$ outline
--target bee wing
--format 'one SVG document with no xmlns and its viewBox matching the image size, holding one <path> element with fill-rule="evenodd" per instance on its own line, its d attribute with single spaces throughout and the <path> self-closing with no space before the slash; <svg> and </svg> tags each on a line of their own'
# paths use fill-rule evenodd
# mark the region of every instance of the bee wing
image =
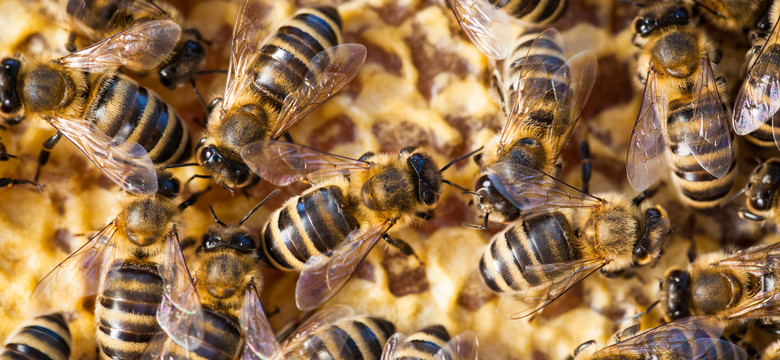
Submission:
<svg viewBox="0 0 780 360">
<path fill-rule="evenodd" d="M 474 45 L 484 54 L 489 57 L 496 59 L 505 59 L 509 53 L 511 40 L 511 30 L 507 13 L 486 0 L 450 0 L 450 6 L 459 24 Z"/>
<path fill-rule="evenodd" d="M 336 294 L 346 282 L 350 279 L 358 265 L 360 264 L 377 242 L 387 231 L 393 225 L 389 222 L 381 222 L 364 231 L 360 229 L 353 230 L 341 245 L 334 250 L 311 257 L 305 264 L 297 283 L 296 290 L 296 303 L 298 308 L 302 310 L 311 310 L 322 304 Z"/>
<path fill-rule="evenodd" d="M 140 359 L 143 360 L 161 360 L 165 359 L 166 342 L 169 338 L 165 332 L 159 332 L 148 342 Z"/>
<path fill-rule="evenodd" d="M 666 152 L 667 148 L 664 124 L 668 100 L 658 87 L 655 71 L 651 69 L 648 73 L 639 114 L 633 129 L 630 140 L 626 163 L 627 175 L 632 187 L 637 191 L 644 191 L 657 181 L 662 175 L 666 167 Z"/>
<path fill-rule="evenodd" d="M 285 97 L 282 109 L 276 122 L 271 132 L 271 138 L 276 139 L 283 135 L 290 127 L 337 93 L 353 79 L 364 64 L 367 52 L 366 47 L 361 44 L 343 44 L 321 51 L 310 60 L 310 66 L 305 76 L 303 85 Z"/>
<path fill-rule="evenodd" d="M 735 102 L 732 121 L 735 132 L 739 135 L 746 135 L 758 129 L 780 110 L 780 77 L 776 74 L 780 73 L 780 64 L 777 60 L 778 52 L 778 45 L 780 45 L 780 28 L 776 23 L 768 40 L 757 57 L 755 62 L 749 70 L 747 75 L 741 86 Z"/>
<path fill-rule="evenodd" d="M 286 356 L 301 351 L 305 341 L 315 332 L 340 320 L 352 317 L 355 315 L 353 308 L 347 305 L 333 305 L 318 311 L 300 324 L 296 329 L 293 335 L 284 341 L 282 346 Z"/>
<path fill-rule="evenodd" d="M 597 62 L 595 54 L 591 51 L 584 51 L 575 55 L 556 71 L 552 78 L 553 82 L 551 86 L 555 97 L 554 117 L 548 133 L 548 140 L 555 145 L 554 150 L 555 159 L 559 156 L 581 114 L 593 88 L 597 72 Z"/>
<path fill-rule="evenodd" d="M 239 321 L 244 332 L 245 339 L 241 360 L 264 359 L 281 359 L 282 353 L 282 348 L 277 340 L 274 332 L 268 321 L 260 299 L 254 286 L 249 286 L 246 291 L 243 304 L 239 314 Z"/>
<path fill-rule="evenodd" d="M 692 103 L 694 104 L 692 121 L 695 126 L 684 126 L 684 137 L 685 143 L 699 164 L 708 172 L 717 178 L 721 178 L 727 174 L 732 164 L 732 151 L 731 136 L 728 124 L 727 114 L 719 96 L 716 82 L 709 58 L 706 54 L 701 58 L 701 68 L 700 75 L 694 85 Z M 722 152 L 723 156 L 715 155 Z"/>
<path fill-rule="evenodd" d="M 175 47 L 181 35 L 181 27 L 172 20 L 153 20 L 144 22 L 124 30 L 88 47 L 59 59 L 60 62 L 66 66 L 90 72 L 101 72 L 121 66 L 125 66 L 134 70 L 149 70 L 160 64 Z"/>
<path fill-rule="evenodd" d="M 596 352 L 593 357 L 609 355 L 629 354 L 638 355 L 643 354 L 648 355 L 675 354 L 674 358 L 685 359 L 746 359 L 746 353 L 740 348 L 730 343 L 719 339 L 725 327 L 724 322 L 714 317 L 701 315 L 692 316 L 664 324 L 612 345 L 606 347 Z M 723 356 L 728 351 L 736 357 L 727 357 Z"/>
<path fill-rule="evenodd" d="M 434 355 L 434 360 L 477 360 L 478 342 L 477 336 L 473 331 L 469 330 L 451 339 L 451 340 Z"/>
<path fill-rule="evenodd" d="M 754 248 L 747 251 L 743 251 L 722 260 L 717 263 L 718 266 L 735 267 L 750 271 L 760 275 L 776 271 L 780 266 L 780 243 L 776 243 L 765 246 Z"/>
<path fill-rule="evenodd" d="M 508 93 L 509 97 L 507 107 L 509 111 L 499 142 L 500 148 L 510 145 L 516 141 L 516 137 L 524 122 L 530 118 L 530 114 L 535 111 L 555 97 L 555 87 L 549 78 L 539 78 L 528 75 L 536 73 L 548 74 L 557 72 L 562 67 L 557 56 L 546 54 L 550 51 L 540 51 L 536 48 L 546 48 L 553 46 L 545 42 L 553 42 L 560 50 L 564 48 L 562 37 L 556 29 L 548 28 L 539 34 L 528 49 L 523 63 L 519 69 L 519 80 L 514 84 L 509 85 L 515 89 L 514 94 Z M 535 56 L 529 56 L 532 52 Z"/>
<path fill-rule="evenodd" d="M 393 360 L 395 354 L 405 342 L 407 337 L 403 334 L 399 332 L 394 334 L 389 338 L 384 347 L 380 360 Z"/>
<path fill-rule="evenodd" d="M 257 3 L 250 0 L 244 0 L 237 14 L 233 31 L 230 58 L 230 63 L 222 107 L 223 111 L 232 107 L 234 101 L 252 82 L 252 77 L 248 73 L 249 67 L 260 53 L 264 31 L 269 26 L 261 21 L 264 17 L 264 9 Z"/>
<path fill-rule="evenodd" d="M 547 279 L 545 283 L 519 292 L 503 294 L 498 306 L 498 313 L 512 319 L 519 319 L 529 316 L 542 309 L 560 296 L 577 283 L 605 265 L 605 260 L 598 258 L 590 258 L 561 263 L 532 265 L 523 267 L 523 274 L 536 276 L 541 279 Z"/>
<path fill-rule="evenodd" d="M 249 144 L 242 149 L 241 154 L 242 158 L 249 167 L 263 179 L 278 186 L 285 186 L 297 181 L 303 181 L 311 183 L 316 183 L 328 178 L 347 174 L 351 171 L 359 171 L 366 170 L 371 167 L 373 163 L 341 156 L 324 152 L 302 145 L 282 141 L 268 140 Z"/>
<path fill-rule="evenodd" d="M 501 161 L 486 167 L 483 172 L 488 177 L 499 192 L 515 206 L 522 211 L 523 216 L 544 212 L 558 208 L 595 208 L 604 204 L 604 200 L 578 190 L 552 176 L 538 170 L 509 161 Z"/>
<path fill-rule="evenodd" d="M 134 194 L 149 195 L 156 193 L 158 189 L 156 169 L 146 151 L 141 145 L 131 142 L 118 142 L 105 135 L 97 128 L 95 124 L 87 120 L 53 118 L 48 121 L 78 148 L 106 175 L 125 190 Z"/>
<path fill-rule="evenodd" d="M 186 349 L 191 350 L 199 347 L 204 334 L 204 323 L 202 309 L 199 297 L 189 272 L 183 255 L 176 231 L 169 232 L 167 237 L 163 264 L 161 264 L 161 272 L 164 290 L 161 304 L 156 314 L 157 320 L 161 327 L 174 342 Z"/>
<path fill-rule="evenodd" d="M 61 311 L 69 312 L 73 310 L 80 298 L 98 293 L 104 269 L 116 259 L 117 228 L 115 222 L 111 222 L 85 244 L 50 271 L 37 285 L 33 291 L 30 300 L 31 313 L 35 315 Z"/>
</svg>

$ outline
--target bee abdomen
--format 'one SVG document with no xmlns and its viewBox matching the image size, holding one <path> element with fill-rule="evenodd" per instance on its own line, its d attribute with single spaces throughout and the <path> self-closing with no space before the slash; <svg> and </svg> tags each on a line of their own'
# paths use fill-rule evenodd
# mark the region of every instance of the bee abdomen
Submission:
<svg viewBox="0 0 780 360">
<path fill-rule="evenodd" d="M 157 265 L 152 263 L 132 262 L 126 260 L 112 265 L 105 277 L 103 285 L 104 289 L 96 301 L 95 317 L 97 330 L 96 334 L 98 346 L 104 354 L 113 359 L 137 359 L 142 355 L 146 345 L 157 332 L 161 331 L 155 316 L 161 301 L 163 292 L 162 280 L 157 269 Z"/>
<path fill-rule="evenodd" d="M 190 140 L 188 132 L 183 122 L 169 105 L 165 103 L 153 92 L 143 87 L 121 74 L 114 74 L 101 77 L 96 83 L 97 90 L 83 117 L 96 124 L 99 129 L 118 142 L 130 141 L 140 144 L 146 151 L 155 165 L 166 165 L 178 162 L 185 156 L 189 155 Z"/>
<path fill-rule="evenodd" d="M 70 357 L 72 339 L 67 322 L 61 313 L 52 314 L 35 317 L 21 327 L 18 331 L 9 337 L 0 356 L 0 359 L 51 360 L 66 360 Z"/>
<path fill-rule="evenodd" d="M 406 340 L 404 344 L 399 347 L 393 355 L 392 360 L 433 360 L 433 356 L 446 345 L 451 338 L 445 327 L 441 325 L 433 325 L 416 332 L 409 336 Z"/>
<path fill-rule="evenodd" d="M 371 317 L 362 317 L 337 322 L 315 333 L 305 341 L 303 348 L 305 355 L 302 359 L 339 360 L 357 359 L 372 360 L 378 360 L 381 355 L 383 346 L 395 330 L 394 324 L 381 318 Z"/>
<path fill-rule="evenodd" d="M 312 66 L 310 60 L 321 51 L 337 45 L 341 42 L 342 30 L 341 18 L 336 9 L 332 7 L 311 8 L 298 11 L 295 16 L 282 26 L 272 40 L 264 46 L 251 68 L 261 70 L 254 74 L 252 89 L 261 95 L 277 109 L 281 110 L 284 98 L 302 85 L 305 74 Z M 311 69 L 316 71 L 321 69 Z"/>
<path fill-rule="evenodd" d="M 183 348 L 175 344 L 172 340 L 168 339 L 166 345 L 163 358 L 168 359 L 185 359 L 226 360 L 237 359 L 243 344 L 240 327 L 237 319 L 230 315 L 204 307 L 203 314 L 204 335 L 200 346 L 196 349 L 187 354 Z"/>
<path fill-rule="evenodd" d="M 300 270 L 306 261 L 311 257 L 335 248 L 344 241 L 348 234 L 359 227 L 357 220 L 348 210 L 347 200 L 338 186 L 332 185 L 318 188 L 291 201 L 282 208 L 273 213 L 265 227 L 262 245 L 263 251 L 269 263 L 277 269 L 289 271 Z"/>
<path fill-rule="evenodd" d="M 510 226 L 502 232 L 496 235 L 488 246 L 480 261 L 480 273 L 487 286 L 497 292 L 516 291 L 542 284 L 546 279 L 543 274 L 527 271 L 526 266 L 572 261 L 579 258 L 578 250 L 571 244 L 573 236 L 570 223 L 562 213 L 556 212 L 532 217 Z"/>
<path fill-rule="evenodd" d="M 560 18 L 565 13 L 568 4 L 568 0 L 490 0 L 490 3 L 504 9 L 510 15 L 520 20 L 534 23 L 540 25 L 548 24 Z"/>
</svg>

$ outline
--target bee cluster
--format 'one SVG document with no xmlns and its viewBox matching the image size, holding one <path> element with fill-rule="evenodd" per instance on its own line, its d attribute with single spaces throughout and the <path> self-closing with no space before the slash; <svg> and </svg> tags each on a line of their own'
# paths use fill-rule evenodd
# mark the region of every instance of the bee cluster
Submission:
<svg viewBox="0 0 780 360">
<path fill-rule="evenodd" d="M 774 194 L 780 181 L 780 126 L 773 123 L 780 104 L 780 3 L 773 1 L 690 0 L 631 2 L 558 0 L 491 2 L 485 0 L 344 2 L 247 0 L 183 2 L 121 1 L 10 0 L 0 3 L 7 31 L 0 39 L 0 116 L 3 120 L 0 180 L 0 272 L 3 348 L 0 358 L 411 359 L 590 359 L 603 358 L 780 359 L 778 332 L 780 256 Z"/>
</svg>

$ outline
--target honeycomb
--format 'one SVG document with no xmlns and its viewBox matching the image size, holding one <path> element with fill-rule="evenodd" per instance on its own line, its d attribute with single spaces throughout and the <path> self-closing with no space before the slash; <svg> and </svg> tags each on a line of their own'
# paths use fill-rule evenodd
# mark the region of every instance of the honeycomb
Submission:
<svg viewBox="0 0 780 360">
<path fill-rule="evenodd" d="M 406 334 L 431 324 L 444 324 L 453 335 L 471 328 L 479 336 L 481 359 L 564 359 L 581 343 L 590 339 L 605 340 L 658 298 L 658 281 L 670 265 L 687 266 L 690 248 L 700 253 L 751 245 L 762 241 L 759 226 L 738 220 L 735 206 L 709 217 L 696 214 L 682 207 L 666 185 L 652 200 L 667 208 L 676 228 L 658 265 L 628 278 L 607 279 L 599 275 L 590 276 L 530 320 L 506 320 L 496 314 L 498 298 L 484 287 L 478 276 L 478 260 L 491 237 L 505 226 L 493 223 L 483 232 L 462 225 L 480 222 L 469 198 L 448 187 L 431 221 L 391 230 L 391 235 L 408 241 L 423 263 L 383 245 L 375 247 L 352 279 L 328 304 L 349 304 L 359 313 L 387 318 Z M 396 152 L 405 146 L 418 146 L 433 154 L 440 165 L 485 143 L 503 127 L 504 117 L 489 88 L 493 65 L 467 40 L 449 9 L 436 1 L 418 0 L 336 0 L 344 24 L 345 42 L 363 43 L 368 49 L 367 63 L 350 85 L 290 130 L 296 142 L 341 155 L 357 157 L 366 152 Z M 125 196 L 68 141 L 60 142 L 40 177 L 43 192 L 24 185 L 0 190 L 0 318 L 0 339 L 5 337 L 26 318 L 28 298 L 35 284 L 52 268 L 115 217 Z M 581 186 L 578 144 L 586 138 L 590 141 L 593 165 L 592 192 L 617 191 L 630 196 L 636 195 L 627 182 L 624 168 L 628 141 L 639 106 L 641 90 L 634 81 L 635 66 L 630 24 L 638 8 L 612 0 L 572 0 L 566 15 L 552 25 L 561 31 L 569 55 L 588 49 L 597 54 L 599 70 L 593 93 L 563 154 L 564 168 L 560 178 L 575 187 Z M 63 54 L 68 32 L 27 11 L 18 0 L 1 0 L 0 5 L 3 27 L 0 37 L 0 54 L 28 51 Z M 197 28 L 211 44 L 205 69 L 227 69 L 232 28 L 239 1 L 169 1 L 184 13 L 187 26 Z M 274 187 L 262 184 L 233 195 L 218 186 L 206 193 L 194 207 L 186 210 L 179 235 L 185 244 L 196 244 L 213 220 L 206 205 L 211 204 L 223 222 L 236 222 Z M 55 132 L 43 122 L 27 121 L 0 134 L 10 153 L 19 157 L 0 165 L 0 176 L 29 179 L 34 175 L 41 143 Z M 276 330 L 301 315 L 293 303 L 296 275 L 265 268 L 262 298 L 267 310 L 278 311 L 269 318 Z M 152 75 L 138 79 L 177 109 L 196 139 L 200 138 L 206 113 L 190 88 L 164 89 Z M 746 44 L 714 28 L 718 44 L 725 49 L 722 69 L 730 79 L 730 90 L 735 90 Z M 76 343 L 73 359 L 95 359 L 93 316 L 82 309 L 71 324 Z M 306 187 L 295 184 L 286 188 L 245 223 L 258 235 L 269 212 Z M 445 178 L 470 188 L 479 167 L 471 160 L 460 162 L 445 172 Z M 224 93 L 225 74 L 203 75 L 196 84 L 207 101 Z M 280 21 L 300 7 L 322 3 L 300 0 L 270 2 Z M 194 180 L 185 187 L 185 195 L 208 188 L 208 180 Z M 745 153 L 741 175 L 740 187 L 755 162 Z M 645 327 L 657 325 L 660 315 L 657 309 L 641 319 Z M 196 168 L 180 168 L 174 172 L 182 181 L 199 172 Z M 195 246 L 188 246 L 184 255 L 193 258 Z"/>
</svg>

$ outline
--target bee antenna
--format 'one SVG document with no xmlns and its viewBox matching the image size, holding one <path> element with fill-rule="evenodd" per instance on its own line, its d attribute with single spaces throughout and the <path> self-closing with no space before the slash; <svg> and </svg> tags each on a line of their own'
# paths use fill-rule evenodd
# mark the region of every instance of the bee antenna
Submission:
<svg viewBox="0 0 780 360">
<path fill-rule="evenodd" d="M 699 0 L 694 0 L 694 4 L 695 3 L 703 8 L 708 11 L 717 16 L 722 18 L 726 18 L 726 16 L 724 14 L 720 13 L 709 7 L 703 1 Z"/>
<path fill-rule="evenodd" d="M 448 180 L 444 179 L 443 178 L 442 182 L 456 188 L 460 190 L 465 194 L 472 193 L 477 194 L 472 191 L 464 187 L 454 183 Z"/>
<path fill-rule="evenodd" d="M 191 79 L 192 88 L 198 99 L 201 104 L 208 114 L 209 107 L 208 106 L 201 95 L 196 86 L 196 83 L 194 79 Z"/>
<path fill-rule="evenodd" d="M 234 189 L 229 186 L 225 184 L 222 184 L 223 187 L 228 190 L 231 194 L 232 197 L 233 195 L 234 197 L 235 193 Z"/>
<path fill-rule="evenodd" d="M 173 168 L 177 168 L 193 166 L 197 166 L 199 164 L 195 162 L 191 163 L 189 163 L 175 164 L 167 165 L 160 168 L 161 170 L 165 170 Z"/>
<path fill-rule="evenodd" d="M 651 311 L 654 307 L 660 303 L 660 300 L 656 300 L 658 301 L 653 302 L 648 308 L 641 312 L 632 316 L 623 318 L 618 320 L 617 323 L 622 323 L 626 321 L 633 320 L 645 315 Z"/>
<path fill-rule="evenodd" d="M 245 216 L 238 224 L 239 226 L 243 224 L 254 212 L 264 205 L 264 203 L 277 194 L 278 194 L 279 190 L 280 189 L 276 189 L 268 195 L 259 203 L 245 215 Z"/>
<path fill-rule="evenodd" d="M 212 215 L 213 215 L 215 222 L 220 225 L 224 227 L 228 227 L 227 226 L 225 223 L 218 219 L 218 218 L 211 204 L 208 205 L 208 206 Z"/>
<path fill-rule="evenodd" d="M 470 157 L 484 148 L 484 146 L 481 147 L 467 154 L 461 156 L 452 160 L 447 164 L 438 171 L 442 172 L 446 170 L 452 165 L 457 162 L 465 159 Z"/>
<path fill-rule="evenodd" d="M 223 74 L 227 74 L 228 72 L 227 70 L 217 69 L 212 69 L 210 70 L 203 70 L 198 73 L 198 75 L 205 75 L 218 73 Z"/>
<path fill-rule="evenodd" d="M 622 2 L 630 4 L 637 7 L 646 7 L 646 4 L 642 3 L 639 3 L 635 1 L 629 0 L 619 0 L 617 1 Z"/>
<path fill-rule="evenodd" d="M 745 186 L 739 191 L 734 194 L 728 198 L 721 205 L 721 207 L 725 207 L 726 205 L 730 204 L 736 199 L 743 194 L 749 189 L 749 186 Z"/>
</svg>

